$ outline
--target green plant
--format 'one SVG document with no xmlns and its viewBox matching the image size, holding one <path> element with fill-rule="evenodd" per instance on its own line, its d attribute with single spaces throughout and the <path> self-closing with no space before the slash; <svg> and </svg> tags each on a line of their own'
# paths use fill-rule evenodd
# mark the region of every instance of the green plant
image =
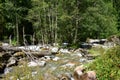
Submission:
<svg viewBox="0 0 120 80">
<path fill-rule="evenodd" d="M 120 46 L 109 49 L 106 53 L 101 55 L 101 57 L 100 57 L 92 63 L 90 64 L 88 69 L 92 69 L 93 70 L 94 69 L 96 71 L 98 80 L 119 80 L 120 79 L 119 75 L 120 77 L 120 47 L 118 47 Z"/>
<path fill-rule="evenodd" d="M 14 38 L 11 42 L 13 46 L 16 46 L 17 44 L 17 40 L 15 39 Z"/>
<path fill-rule="evenodd" d="M 106 52 L 108 50 L 104 48 L 103 48 L 100 46 L 96 47 L 93 47 L 87 51 L 90 53 L 93 54 L 102 54 Z"/>
</svg>

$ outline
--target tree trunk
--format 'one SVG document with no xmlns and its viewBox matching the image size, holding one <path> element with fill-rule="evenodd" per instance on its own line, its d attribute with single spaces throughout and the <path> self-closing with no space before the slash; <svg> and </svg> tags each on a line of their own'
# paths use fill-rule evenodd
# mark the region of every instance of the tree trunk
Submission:
<svg viewBox="0 0 120 80">
<path fill-rule="evenodd" d="M 57 1 L 56 3 L 56 12 L 55 10 L 56 14 L 56 18 L 55 27 L 55 43 L 57 43 L 57 35 L 58 37 L 57 32 L 58 29 L 57 24 L 58 26 L 57 21 L 58 17 L 57 16 Z"/>
<path fill-rule="evenodd" d="M 16 33 L 17 41 L 17 45 L 19 45 L 19 31 L 18 22 L 18 18 L 16 13 Z"/>
<path fill-rule="evenodd" d="M 75 44 L 77 41 L 78 27 L 78 0 L 76 2 L 76 25 L 74 38 L 73 43 Z"/>
<path fill-rule="evenodd" d="M 49 24 L 49 33 L 50 31 L 49 35 L 49 39 L 51 42 L 52 44 L 52 38 L 51 40 L 52 36 L 51 31 L 52 33 L 51 24 L 51 11 L 49 7 L 48 12 Z"/>
<path fill-rule="evenodd" d="M 52 44 L 54 41 L 54 20 L 53 11 L 53 7 L 52 5 L 52 10 L 51 15 L 52 23 L 51 32 L 52 40 Z"/>
</svg>

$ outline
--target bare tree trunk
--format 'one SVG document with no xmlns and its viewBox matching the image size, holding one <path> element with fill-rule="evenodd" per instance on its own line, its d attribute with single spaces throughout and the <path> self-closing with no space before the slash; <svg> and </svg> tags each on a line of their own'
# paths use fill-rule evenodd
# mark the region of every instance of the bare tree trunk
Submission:
<svg viewBox="0 0 120 80">
<path fill-rule="evenodd" d="M 33 33 L 32 39 L 32 43 L 34 46 L 35 42 L 35 33 Z"/>
<path fill-rule="evenodd" d="M 19 45 L 19 33 L 18 22 L 18 18 L 16 13 L 16 33 L 17 41 L 17 45 Z"/>
<path fill-rule="evenodd" d="M 39 30 L 41 34 L 40 37 L 41 35 L 41 39 L 42 43 L 44 43 L 43 40 L 43 35 L 42 28 L 40 28 L 42 26 L 41 19 L 40 10 L 39 13 L 39 24 L 38 25 L 39 29 L 41 30 Z M 40 39 L 38 42 L 40 43 Z"/>
<path fill-rule="evenodd" d="M 12 44 L 12 40 L 11 39 L 12 35 L 10 35 L 9 38 L 9 44 L 11 45 Z"/>
<path fill-rule="evenodd" d="M 78 28 L 78 0 L 77 0 L 76 4 L 76 8 L 77 12 L 76 13 L 76 25 L 74 38 L 73 43 L 75 44 L 77 40 Z"/>
<path fill-rule="evenodd" d="M 48 37 L 47 32 L 47 28 L 46 23 L 47 25 L 46 20 L 46 8 L 44 6 L 44 0 L 43 1 L 43 5 L 44 17 L 43 23 L 44 27 L 43 25 L 44 29 L 44 41 L 47 45 L 48 41 Z"/>
<path fill-rule="evenodd" d="M 52 40 L 52 44 L 54 41 L 54 22 L 53 9 L 53 5 L 52 7 L 52 11 L 51 15 L 52 23 L 51 32 Z"/>
<path fill-rule="evenodd" d="M 44 39 L 44 35 L 42 30 L 41 30 L 42 42 L 43 46 L 45 44 Z"/>
<path fill-rule="evenodd" d="M 55 10 L 56 14 L 55 20 L 56 18 L 55 27 L 55 43 L 57 43 L 57 35 L 58 37 L 57 32 L 58 29 L 57 24 L 58 26 L 57 21 L 58 17 L 57 16 L 57 1 L 56 3 L 56 12 Z"/>
<path fill-rule="evenodd" d="M 52 32 L 51 25 L 51 11 L 49 7 L 48 12 L 49 24 L 49 31 L 50 29 L 49 33 L 50 31 L 49 36 L 50 42 L 51 40 L 52 41 L 51 36 L 52 36 L 51 33 Z M 51 42 L 51 43 L 52 43 L 52 42 Z"/>
<path fill-rule="evenodd" d="M 76 26 L 74 39 L 73 43 L 76 43 L 77 39 L 78 29 L 78 20 L 76 20 Z"/>
<path fill-rule="evenodd" d="M 25 44 L 25 30 L 23 26 L 23 44 Z"/>
</svg>

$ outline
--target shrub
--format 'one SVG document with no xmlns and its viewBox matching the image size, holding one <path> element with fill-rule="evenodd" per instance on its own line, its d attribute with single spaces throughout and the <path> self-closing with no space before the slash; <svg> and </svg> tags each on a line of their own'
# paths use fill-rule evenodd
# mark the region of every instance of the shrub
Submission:
<svg viewBox="0 0 120 80">
<path fill-rule="evenodd" d="M 92 63 L 90 64 L 88 69 L 96 70 L 97 75 L 97 79 L 100 80 L 119 80 L 120 78 L 120 46 L 118 47 L 118 46 L 111 49 L 108 50 L 105 54 L 101 54 L 101 56 Z"/>
</svg>

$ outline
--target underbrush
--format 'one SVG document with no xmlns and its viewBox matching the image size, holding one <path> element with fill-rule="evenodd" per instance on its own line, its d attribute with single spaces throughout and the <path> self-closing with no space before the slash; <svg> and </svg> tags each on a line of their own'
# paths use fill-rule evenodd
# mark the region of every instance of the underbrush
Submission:
<svg viewBox="0 0 120 80">
<path fill-rule="evenodd" d="M 108 51 L 104 53 L 106 54 L 100 54 L 102 55 L 93 62 L 94 63 L 89 64 L 89 65 L 88 69 L 93 70 L 95 70 L 97 74 L 97 79 L 100 80 L 120 80 L 120 46 L 118 47 L 119 46 L 112 48 L 108 50 L 106 50 Z"/>
</svg>

